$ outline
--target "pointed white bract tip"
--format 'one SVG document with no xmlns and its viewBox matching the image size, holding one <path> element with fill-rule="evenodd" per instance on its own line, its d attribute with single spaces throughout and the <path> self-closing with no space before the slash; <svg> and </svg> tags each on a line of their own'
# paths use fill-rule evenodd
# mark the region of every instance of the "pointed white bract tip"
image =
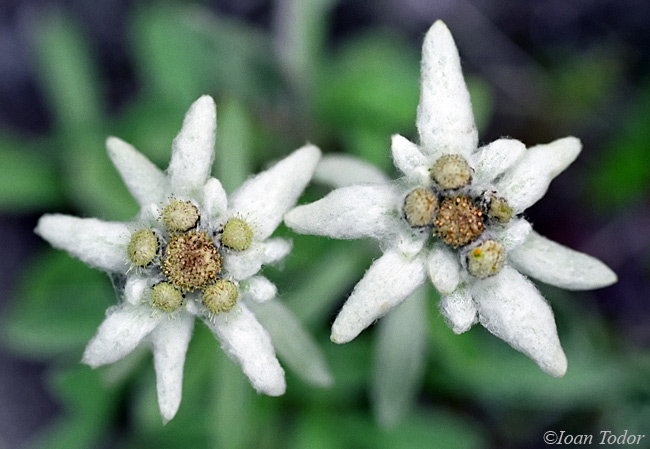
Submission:
<svg viewBox="0 0 650 449">
<path fill-rule="evenodd" d="M 560 348 L 555 357 L 552 364 L 545 366 L 540 366 L 541 369 L 546 373 L 554 377 L 559 378 L 563 377 L 566 373 L 568 365 L 567 359 L 564 353 Z"/>
</svg>

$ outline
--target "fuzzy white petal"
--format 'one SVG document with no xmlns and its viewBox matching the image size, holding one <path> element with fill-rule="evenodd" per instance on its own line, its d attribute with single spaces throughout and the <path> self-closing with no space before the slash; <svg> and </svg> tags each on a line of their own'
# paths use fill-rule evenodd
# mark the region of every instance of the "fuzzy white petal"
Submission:
<svg viewBox="0 0 650 449">
<path fill-rule="evenodd" d="M 231 195 L 229 208 L 232 213 L 251 221 L 254 225 L 255 238 L 261 240 L 271 235 L 280 223 L 285 213 L 294 205 L 312 176 L 321 154 L 319 149 L 312 145 L 306 145 L 279 162 L 269 169 L 249 179 Z"/>
<path fill-rule="evenodd" d="M 133 306 L 139 305 L 145 300 L 145 296 L 151 287 L 155 282 L 150 277 L 142 277 L 134 275 L 131 275 L 127 277 L 124 289 L 124 300 L 128 303 Z"/>
<path fill-rule="evenodd" d="M 224 268 L 228 274 L 237 280 L 243 280 L 258 273 L 261 268 L 263 263 L 264 247 L 263 243 L 253 242 L 249 248 L 243 251 L 238 251 L 230 250 L 224 254 L 223 260 Z"/>
<path fill-rule="evenodd" d="M 188 345 L 191 337 L 195 318 L 189 314 L 181 314 L 180 316 L 163 322 L 153 330 L 151 335 L 153 347 L 154 364 L 156 375 L 159 410 L 165 424 L 174 417 L 181 402 L 183 371 Z"/>
<path fill-rule="evenodd" d="M 457 334 L 463 333 L 470 329 L 478 320 L 478 312 L 469 290 L 463 286 L 459 286 L 452 294 L 442 296 L 439 304 L 440 310 L 446 322 L 453 332 Z"/>
<path fill-rule="evenodd" d="M 151 307 L 144 305 L 132 306 L 126 302 L 120 305 L 112 307 L 107 310 L 107 317 L 100 326 L 96 334 L 87 346 L 83 355 L 82 362 L 94 368 L 103 365 L 112 363 L 124 357 L 136 348 L 145 337 L 150 334 L 163 318 L 163 314 L 153 314 Z"/>
<path fill-rule="evenodd" d="M 429 252 L 427 259 L 427 270 L 432 283 L 441 294 L 446 295 L 454 291 L 457 287 L 460 281 L 460 266 L 457 255 L 448 248 L 440 244 L 433 246 Z"/>
<path fill-rule="evenodd" d="M 349 155 L 341 154 L 323 156 L 317 166 L 313 177 L 313 181 L 335 188 L 345 187 L 350 185 L 370 183 L 380 183 L 388 181 L 387 175 L 373 165 L 363 160 Z"/>
<path fill-rule="evenodd" d="M 250 298 L 259 303 L 268 301 L 276 296 L 277 292 L 277 288 L 273 283 L 263 276 L 252 276 L 246 280 L 243 284 L 240 284 L 240 289 L 245 296 Z"/>
<path fill-rule="evenodd" d="M 409 227 L 410 228 L 400 227 L 397 231 L 397 248 L 404 257 L 414 257 L 422 251 L 428 240 L 428 233 L 425 231 L 418 232 Z"/>
<path fill-rule="evenodd" d="M 107 222 L 92 218 L 80 218 L 58 214 L 47 215 L 41 216 L 35 229 L 36 233 L 56 248 L 65 250 L 73 256 L 77 257 L 90 266 L 111 272 L 126 273 L 129 267 L 127 249 L 130 239 L 130 233 L 127 224 L 119 222 Z"/>
<path fill-rule="evenodd" d="M 293 244 L 291 240 L 282 238 L 271 238 L 265 240 L 262 244 L 263 252 L 262 256 L 263 264 L 272 264 L 285 258 L 291 251 Z"/>
<path fill-rule="evenodd" d="M 222 186 L 221 182 L 215 178 L 210 178 L 206 183 L 203 190 L 203 201 L 204 213 L 206 214 L 210 221 L 212 221 L 225 215 L 227 211 L 228 202 L 226 193 Z"/>
<path fill-rule="evenodd" d="M 216 134 L 216 107 L 214 101 L 210 96 L 204 95 L 194 102 L 186 114 L 181 130 L 172 143 L 172 154 L 168 172 L 171 182 L 172 193 L 181 197 L 194 198 L 200 197 L 204 185 L 210 175 L 214 154 L 214 145 Z"/>
<path fill-rule="evenodd" d="M 530 223 L 524 219 L 512 219 L 504 228 L 496 230 L 496 236 L 504 245 L 507 251 L 511 250 L 522 244 L 532 230 L 532 227 Z"/>
<path fill-rule="evenodd" d="M 509 253 L 508 258 L 511 264 L 520 271 L 545 283 L 571 290 L 580 290 L 593 289 L 607 286 L 617 282 L 617 276 L 612 270 L 599 260 L 591 256 L 571 249 L 546 238 L 533 231 L 527 237 L 524 243 Z"/>
<path fill-rule="evenodd" d="M 284 372 L 277 359 L 269 335 L 257 320 L 251 311 L 241 301 L 230 312 L 216 315 L 212 320 L 203 320 L 221 343 L 222 348 L 229 357 L 239 364 L 257 391 L 272 396 L 278 396 L 284 394 L 286 387 Z"/>
<path fill-rule="evenodd" d="M 477 147 L 478 137 L 473 115 L 470 96 L 463 77 L 458 52 L 452 36 L 445 24 L 438 19 L 429 30 L 424 41 L 422 53 L 420 102 L 418 106 L 416 123 L 423 153 L 434 159 L 444 154 L 462 154 L 467 160 Z"/>
<path fill-rule="evenodd" d="M 574 137 L 566 137 L 544 145 L 540 145 L 529 148 L 523 155 L 503 176 L 497 183 L 499 194 L 504 197 L 517 213 L 521 212 L 532 205 L 544 196 L 552 180 L 575 160 L 581 149 L 581 141 Z"/>
<path fill-rule="evenodd" d="M 471 287 L 471 292 L 479 313 L 479 320 L 485 328 L 534 360 L 543 371 L 555 377 L 561 377 L 566 373 L 567 360 L 559 341 L 553 314 L 549 305 L 531 282 L 513 268 L 506 265 L 497 275 L 483 280 L 474 282 Z"/>
<path fill-rule="evenodd" d="M 131 145 L 121 139 L 114 137 L 109 137 L 106 142 L 107 152 L 114 165 L 120 174 L 126 186 L 140 206 L 152 203 L 158 203 L 164 200 L 166 195 L 169 191 L 169 181 L 163 171 L 156 166 L 147 158 L 139 152 Z"/>
<path fill-rule="evenodd" d="M 253 241 L 250 247 L 243 251 L 236 251 L 232 250 L 226 253 L 224 257 L 224 269 L 237 280 L 243 280 L 259 272 L 263 264 L 271 264 L 282 260 L 291 251 L 292 245 L 292 241 L 281 238 L 272 238 L 261 242 Z"/>
<path fill-rule="evenodd" d="M 412 175 L 416 168 L 427 165 L 430 165 L 428 159 L 422 153 L 417 145 L 399 134 L 392 135 L 391 148 L 392 156 L 395 166 L 404 174 L 408 176 Z"/>
<path fill-rule="evenodd" d="M 314 340 L 304 327 L 284 304 L 277 300 L 253 305 L 253 310 L 261 323 L 270 335 L 279 358 L 305 381 L 318 386 L 328 386 L 333 383 L 333 379 L 324 356 Z"/>
<path fill-rule="evenodd" d="M 372 237 L 382 240 L 387 240 L 393 235 L 397 220 L 396 211 L 397 191 L 391 184 L 369 184 L 345 187 L 335 190 L 316 202 L 294 208 L 285 215 L 285 223 L 295 231 L 300 233 L 327 236 L 340 239 L 355 239 L 365 237 Z"/>
<path fill-rule="evenodd" d="M 474 175 L 476 181 L 480 183 L 489 183 L 493 182 L 495 178 L 504 172 L 511 166 L 525 153 L 526 149 L 525 145 L 520 141 L 513 139 L 502 138 L 493 142 L 478 149 L 473 157 L 475 174 Z"/>
<path fill-rule="evenodd" d="M 420 258 L 406 259 L 397 250 L 387 252 L 374 262 L 357 285 L 339 313 L 332 327 L 331 340 L 336 343 L 345 343 L 350 341 L 378 318 L 397 305 L 424 283 L 426 276 L 424 264 Z"/>
</svg>

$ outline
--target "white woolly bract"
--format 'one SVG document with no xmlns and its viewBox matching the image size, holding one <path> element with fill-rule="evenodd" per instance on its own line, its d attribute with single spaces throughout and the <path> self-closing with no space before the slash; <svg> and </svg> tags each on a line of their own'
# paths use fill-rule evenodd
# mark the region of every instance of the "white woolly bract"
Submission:
<svg viewBox="0 0 650 449">
<path fill-rule="evenodd" d="M 426 273 L 423 261 L 418 258 L 406 258 L 398 251 L 392 250 L 387 252 L 374 262 L 357 285 L 339 313 L 332 327 L 331 340 L 336 343 L 345 343 L 351 340 L 378 318 L 400 303 L 416 289 L 423 284 L 426 278 Z"/>
<path fill-rule="evenodd" d="M 109 137 L 106 142 L 107 153 L 120 175 L 129 191 L 141 207 L 153 203 L 159 203 L 165 200 L 167 194 L 170 190 L 170 183 L 168 178 L 162 170 L 161 170 L 131 145 L 116 137 Z"/>
<path fill-rule="evenodd" d="M 229 211 L 231 215 L 241 217 L 253 225 L 254 239 L 261 240 L 266 239 L 277 228 L 286 212 L 295 205 L 298 198 L 311 178 L 320 157 L 320 150 L 312 145 L 306 145 L 280 161 L 269 169 L 249 179 L 240 187 L 233 192 L 229 199 Z"/>
<path fill-rule="evenodd" d="M 209 177 L 214 157 L 214 145 L 216 134 L 216 107 L 213 98 L 205 94 L 193 103 L 185 116 L 181 130 L 172 143 L 172 156 L 167 171 L 170 178 L 172 193 L 182 198 L 185 197 L 199 199 L 204 185 Z"/>
<path fill-rule="evenodd" d="M 96 334 L 87 346 L 82 358 L 82 362 L 93 367 L 109 364 L 121 359 L 135 349 L 146 336 L 150 334 L 153 330 L 163 319 L 163 314 L 152 314 L 152 309 L 147 305 L 142 304 L 133 306 L 128 303 L 122 303 L 121 305 L 112 307 L 107 310 L 107 317 L 100 326 Z"/>
<path fill-rule="evenodd" d="M 365 237 L 371 237 L 381 240 L 389 240 L 390 235 L 394 235 L 398 219 L 395 215 L 398 198 L 396 188 L 389 184 L 366 184 L 339 188 L 316 202 L 294 208 L 285 215 L 285 223 L 293 230 L 300 233 L 320 235 L 341 239 L 353 239 Z"/>
<path fill-rule="evenodd" d="M 43 215 L 39 220 L 37 226 L 34 231 L 56 248 L 65 250 L 73 256 L 78 258 L 90 266 L 106 271 L 124 274 L 129 268 L 127 249 L 131 234 L 127 224 L 119 222 L 107 222 L 92 218 L 81 218 L 59 214 Z"/>
<path fill-rule="evenodd" d="M 218 314 L 211 319 L 203 320 L 221 343 L 222 348 L 231 359 L 239 364 L 253 386 L 258 392 L 273 396 L 278 396 L 284 394 L 286 388 L 284 372 L 278 361 L 270 338 L 267 332 L 257 320 L 251 311 L 243 303 L 239 302 L 229 313 Z"/>
<path fill-rule="evenodd" d="M 432 247 L 427 256 L 427 270 L 432 283 L 440 293 L 444 295 L 449 294 L 456 289 L 460 281 L 460 265 L 458 259 L 458 255 L 447 247 L 441 244 L 437 244 Z"/>
<path fill-rule="evenodd" d="M 422 53 L 420 102 L 418 106 L 416 123 L 422 152 L 434 159 L 444 154 L 460 154 L 468 160 L 471 154 L 477 147 L 478 135 L 474 120 L 470 97 L 462 73 L 458 52 L 452 36 L 447 27 L 442 21 L 437 20 L 425 36 Z"/>
<path fill-rule="evenodd" d="M 570 290 L 584 290 L 604 287 L 617 282 L 617 276 L 612 270 L 599 260 L 591 256 L 571 249 L 550 240 L 533 231 L 527 237 L 523 244 L 508 253 L 509 262 L 520 271 L 545 283 Z"/>
<path fill-rule="evenodd" d="M 470 329 L 478 320 L 478 312 L 476 306 L 473 301 L 469 290 L 465 286 L 461 286 L 450 294 L 442 296 L 439 305 L 440 310 L 447 324 L 455 334 L 459 334 L 463 333 Z"/>
<path fill-rule="evenodd" d="M 548 189 L 550 182 L 576 159 L 582 147 L 580 140 L 574 137 L 566 137 L 543 145 L 539 145 L 529 148 L 503 176 L 496 184 L 499 195 L 505 198 L 510 206 L 518 213 L 523 211 L 542 198 Z"/>
<path fill-rule="evenodd" d="M 559 341 L 553 313 L 549 305 L 531 282 L 513 268 L 506 265 L 497 275 L 472 283 L 470 291 L 478 310 L 479 321 L 486 329 L 535 361 L 544 372 L 556 377 L 561 377 L 566 373 L 567 361 Z"/>
<path fill-rule="evenodd" d="M 156 376 L 157 391 L 160 414 L 165 424 L 175 416 L 182 398 L 182 382 L 185 359 L 194 324 L 194 317 L 189 314 L 183 314 L 173 319 L 164 321 L 154 329 L 151 335 Z"/>
</svg>

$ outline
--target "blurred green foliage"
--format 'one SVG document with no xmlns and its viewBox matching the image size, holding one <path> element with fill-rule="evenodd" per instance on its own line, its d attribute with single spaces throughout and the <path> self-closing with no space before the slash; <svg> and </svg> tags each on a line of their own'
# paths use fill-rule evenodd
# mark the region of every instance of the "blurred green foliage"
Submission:
<svg viewBox="0 0 650 449">
<path fill-rule="evenodd" d="M 270 268 L 265 272 L 278 286 L 284 302 L 317 339 L 331 367 L 335 384 L 329 389 L 314 388 L 288 370 L 288 392 L 283 398 L 258 397 L 238 367 L 225 357 L 207 328 L 198 323 L 186 360 L 183 399 L 177 417 L 163 428 L 157 409 L 154 373 L 149 352 L 138 351 L 116 364 L 94 371 L 76 361 L 116 297 L 108 278 L 44 244 L 20 278 L 11 309 L 2 318 L 3 344 L 22 357 L 51 361 L 48 383 L 64 414 L 33 440 L 34 447 L 70 449 L 109 444 L 113 447 L 336 448 L 479 448 L 501 443 L 508 447 L 539 441 L 545 429 L 564 429 L 562 419 L 577 414 L 598 417 L 587 424 L 615 431 L 636 422 L 640 433 L 650 414 L 648 381 L 650 355 L 626 354 L 602 318 L 571 305 L 571 297 L 551 289 L 545 291 L 558 316 L 560 334 L 570 361 L 569 374 L 560 380 L 545 376 L 531 361 L 479 327 L 457 337 L 441 322 L 435 293 L 423 291 L 413 313 L 421 319 L 421 333 L 375 343 L 377 329 L 369 329 L 352 343 L 340 346 L 329 343 L 329 325 L 342 301 L 378 253 L 372 242 L 337 242 L 309 236 L 293 236 L 294 250 L 282 269 Z M 0 208 L 8 213 L 72 210 L 110 220 L 129 220 L 138 210 L 102 148 L 107 135 L 116 135 L 128 141 L 162 168 L 168 163 L 170 147 L 188 105 L 204 92 L 215 96 L 218 106 L 218 130 L 215 172 L 229 192 L 256 170 L 300 145 L 311 131 L 313 143 L 355 155 L 390 171 L 390 134 L 413 135 L 418 95 L 419 49 L 400 37 L 376 30 L 352 37 L 333 50 L 324 44 L 327 15 L 334 1 L 291 3 L 277 29 L 286 34 L 278 59 L 267 31 L 210 14 L 198 6 L 171 3 L 139 5 L 128 21 L 130 55 L 141 90 L 115 114 L 107 114 L 100 73 L 77 23 L 63 14 L 46 15 L 34 27 L 34 59 L 40 87 L 53 121 L 50 134 L 36 139 L 0 135 Z M 598 201 L 606 205 L 636 200 L 648 190 L 647 147 L 649 136 L 650 88 L 646 88 L 623 133 L 590 177 Z M 616 79 L 616 66 L 601 67 L 598 56 L 590 55 L 558 72 L 556 106 L 568 117 L 580 117 Z M 479 128 L 491 121 L 492 93 L 485 80 L 468 78 Z M 405 398 L 391 427 L 382 428 L 372 414 L 382 415 L 382 399 Z M 404 371 L 372 371 L 383 363 L 404 363 Z M 567 111 L 563 91 L 583 101 Z M 324 194 L 323 190 L 313 186 L 305 195 L 310 200 Z M 400 353 L 399 341 L 418 352 Z M 384 373 L 396 384 L 395 390 L 380 379 Z M 390 359 L 375 359 L 376 353 L 389 350 Z"/>
</svg>

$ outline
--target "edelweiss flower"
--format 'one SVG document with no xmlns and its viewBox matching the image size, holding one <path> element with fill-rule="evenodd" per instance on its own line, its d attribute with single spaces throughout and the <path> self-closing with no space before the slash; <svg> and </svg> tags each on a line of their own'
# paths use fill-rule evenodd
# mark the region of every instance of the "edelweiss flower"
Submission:
<svg viewBox="0 0 650 449">
<path fill-rule="evenodd" d="M 123 286 L 123 302 L 109 309 L 105 320 L 85 350 L 82 361 L 93 367 L 115 362 L 128 354 L 145 341 L 150 342 L 153 350 L 160 412 L 165 422 L 173 418 L 180 404 L 184 361 L 196 316 L 201 318 L 214 334 L 227 354 L 240 365 L 258 392 L 276 396 L 285 392 L 284 372 L 276 357 L 269 335 L 246 305 L 248 301 L 263 302 L 275 297 L 276 288 L 269 280 L 257 274 L 262 265 L 279 261 L 291 251 L 291 242 L 280 238 L 268 238 L 282 220 L 283 214 L 294 204 L 311 177 L 321 152 L 313 146 L 304 146 L 263 173 L 249 179 L 228 198 L 219 181 L 210 177 L 216 130 L 216 109 L 212 97 L 204 96 L 191 105 L 180 132 L 173 142 L 171 162 L 165 174 L 129 144 L 111 136 L 107 141 L 108 154 L 141 208 L 138 219 L 131 223 L 111 222 L 60 215 L 45 215 L 39 221 L 36 232 L 54 246 L 65 250 L 92 266 L 111 273 Z"/>
<path fill-rule="evenodd" d="M 491 332 L 530 357 L 546 372 L 560 377 L 566 372 L 566 358 L 560 345 L 551 308 L 531 282 L 520 272 L 550 284 L 569 289 L 593 289 L 616 282 L 616 275 L 598 260 L 548 240 L 533 231 L 521 213 L 544 195 L 550 182 L 576 158 L 581 148 L 580 140 L 570 137 L 527 149 L 520 141 L 501 139 L 479 148 L 470 99 L 462 74 L 458 53 L 451 34 L 443 22 L 437 21 L 425 36 L 421 74 L 421 97 L 417 112 L 417 125 L 420 141 L 419 146 L 398 135 L 392 138 L 392 154 L 396 167 L 405 175 L 396 182 L 354 185 L 335 190 L 317 202 L 295 208 L 285 216 L 285 223 L 295 231 L 346 239 L 373 237 L 381 243 L 384 253 L 370 268 L 351 294 L 333 324 L 331 340 L 338 343 L 348 342 L 390 309 L 399 304 L 429 278 L 442 295 L 441 312 L 455 333 L 462 333 L 478 321 Z M 331 179 L 341 179 L 341 167 Z"/>
</svg>

